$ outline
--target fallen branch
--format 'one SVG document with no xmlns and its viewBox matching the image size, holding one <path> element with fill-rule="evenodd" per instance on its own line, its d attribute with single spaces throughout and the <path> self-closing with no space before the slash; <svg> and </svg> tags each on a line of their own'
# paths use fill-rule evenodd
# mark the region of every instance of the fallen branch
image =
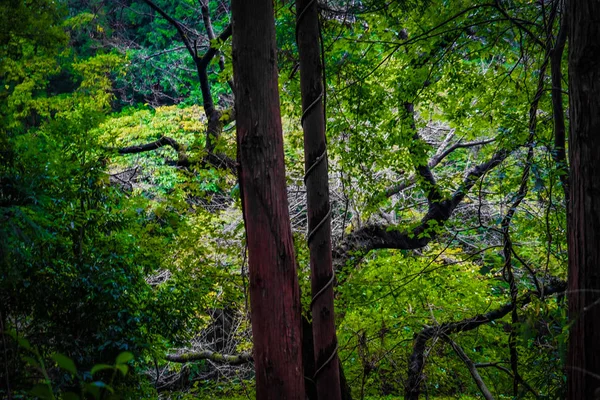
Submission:
<svg viewBox="0 0 600 400">
<path fill-rule="evenodd" d="M 203 360 L 209 360 L 215 362 L 231 365 L 242 365 L 253 361 L 251 353 L 244 352 L 237 355 L 230 355 L 204 350 L 205 351 L 192 352 L 180 354 L 169 354 L 165 357 L 167 361 L 179 363 L 185 363 Z"/>
<path fill-rule="evenodd" d="M 194 164 L 209 164 L 217 168 L 228 169 L 232 174 L 237 175 L 237 163 L 229 157 L 223 154 L 208 153 L 201 160 L 195 161 L 190 160 L 185 151 L 185 147 L 172 138 L 163 136 L 160 139 L 146 144 L 130 146 L 118 149 L 118 154 L 134 154 L 157 150 L 158 149 L 167 146 L 171 147 L 178 153 L 178 158 L 174 165 L 180 167 L 188 167 Z"/>
<path fill-rule="evenodd" d="M 173 139 L 169 137 L 163 136 L 161 138 L 153 142 L 141 145 L 136 145 L 123 148 L 118 150 L 119 154 L 132 154 L 145 152 L 155 150 L 162 147 L 166 146 L 170 146 L 179 153 L 179 152 L 183 151 L 183 147 Z"/>
</svg>

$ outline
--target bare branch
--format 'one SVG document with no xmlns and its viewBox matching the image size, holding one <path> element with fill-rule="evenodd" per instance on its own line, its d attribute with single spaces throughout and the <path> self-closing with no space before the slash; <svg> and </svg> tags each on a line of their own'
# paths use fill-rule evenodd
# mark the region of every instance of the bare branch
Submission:
<svg viewBox="0 0 600 400">
<path fill-rule="evenodd" d="M 498 363 L 478 363 L 474 365 L 479 368 L 493 367 L 498 369 L 508 374 L 512 378 L 513 376 L 510 370 L 507 368 L 503 366 Z M 519 376 L 517 379 L 519 379 L 521 384 L 537 398 L 539 398 L 539 394 L 525 381 Z"/>
<path fill-rule="evenodd" d="M 203 360 L 207 360 L 232 365 L 241 365 L 253 361 L 251 353 L 241 353 L 238 355 L 231 355 L 223 354 L 206 350 L 202 351 L 179 354 L 170 354 L 165 357 L 167 361 L 179 363 L 185 363 Z"/>
<path fill-rule="evenodd" d="M 430 168 L 437 166 L 440 162 L 450 154 L 456 150 L 460 148 L 468 148 L 473 147 L 480 146 L 494 142 L 497 139 L 492 138 L 478 141 L 468 142 L 465 143 L 459 142 L 451 146 L 440 154 L 435 156 L 430 160 L 428 164 Z"/>
<path fill-rule="evenodd" d="M 168 21 L 177 31 L 181 39 L 191 56 L 195 58 L 195 52 L 193 47 L 183 29 L 183 25 L 178 21 L 173 18 L 169 15 L 151 0 L 142 0 L 150 7 Z"/>
<path fill-rule="evenodd" d="M 141 145 L 136 145 L 123 148 L 118 150 L 119 154 L 132 154 L 145 152 L 152 151 L 165 146 L 170 146 L 179 153 L 183 151 L 183 148 L 178 142 L 171 138 L 166 136 L 162 136 L 161 138 L 153 142 Z"/>
<path fill-rule="evenodd" d="M 486 400 L 494 400 L 493 396 L 483 381 L 475 365 L 472 361 L 466 354 L 462 348 L 447 335 L 445 334 L 441 336 L 445 341 L 449 343 L 459 357 L 466 365 L 471 375 L 475 381 L 482 394 Z"/>
<path fill-rule="evenodd" d="M 446 150 L 435 155 L 429 160 L 428 165 L 429 168 L 434 168 L 450 154 L 456 150 L 460 148 L 467 148 L 485 145 L 493 142 L 497 139 L 493 138 L 479 141 L 467 142 L 465 143 L 459 142 L 451 146 Z M 397 185 L 393 186 L 389 188 L 385 191 L 385 196 L 388 197 L 392 196 L 400 192 L 416 182 L 416 175 L 411 175 L 406 181 Z"/>
</svg>

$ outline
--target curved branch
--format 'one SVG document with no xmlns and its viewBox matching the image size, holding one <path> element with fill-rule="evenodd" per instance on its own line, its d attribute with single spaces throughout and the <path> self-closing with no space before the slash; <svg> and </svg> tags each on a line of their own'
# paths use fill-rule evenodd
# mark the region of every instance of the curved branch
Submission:
<svg viewBox="0 0 600 400">
<path fill-rule="evenodd" d="M 165 136 L 160 136 L 162 137 L 153 142 L 141 145 L 137 145 L 125 147 L 118 150 L 118 154 L 133 154 L 156 150 L 157 149 L 165 146 L 169 146 L 179 153 L 183 151 L 183 146 L 173 139 L 169 137 Z"/>
<path fill-rule="evenodd" d="M 485 145 L 493 142 L 497 139 L 492 138 L 490 139 L 486 139 L 482 140 L 463 143 L 464 142 L 459 142 L 451 146 L 440 154 L 435 156 L 430 160 L 428 164 L 430 168 L 437 166 L 440 162 L 450 154 L 456 150 L 460 148 L 467 148 Z"/>
<path fill-rule="evenodd" d="M 195 164 L 202 163 L 211 165 L 216 168 L 221 168 L 229 170 L 233 175 L 237 175 L 237 163 L 229 157 L 223 154 L 217 154 L 209 151 L 201 160 L 190 160 L 185 151 L 185 147 L 172 138 L 163 136 L 160 139 L 146 144 L 130 146 L 118 149 L 118 154 L 134 154 L 157 150 L 162 147 L 169 146 L 173 148 L 178 153 L 178 158 L 174 165 L 180 167 L 188 167 Z"/>
<path fill-rule="evenodd" d="M 425 364 L 425 359 L 424 354 L 427 342 L 434 337 L 473 330 L 480 326 L 504 317 L 512 311 L 513 307 L 513 303 L 511 302 L 487 313 L 477 315 L 473 317 L 459 321 L 445 323 L 438 326 L 426 327 L 414 337 L 413 351 L 410 357 L 407 383 L 405 389 L 405 400 L 418 400 L 420 392 L 420 385 L 423 380 L 422 372 Z M 565 281 L 557 281 L 544 288 L 544 294 L 549 295 L 564 292 L 568 286 Z M 533 298 L 539 298 L 540 294 L 536 292 L 529 292 L 517 299 L 517 306 L 522 307 L 531 302 Z"/>
<path fill-rule="evenodd" d="M 436 235 L 434 227 L 444 224 L 450 217 L 469 191 L 482 176 L 505 160 L 510 153 L 505 149 L 500 149 L 486 162 L 477 166 L 469 171 L 461 184 L 451 197 L 440 201 L 430 203 L 428 211 L 417 226 L 408 230 L 403 230 L 396 226 L 392 226 L 376 224 L 366 226 L 348 235 L 337 247 L 333 252 L 335 268 L 338 272 L 357 253 L 366 253 L 372 250 L 385 248 L 411 250 L 421 248 L 427 245 Z"/>
<path fill-rule="evenodd" d="M 228 355 L 206 350 L 202 351 L 179 354 L 169 354 L 165 357 L 167 361 L 179 363 L 185 363 L 203 360 L 209 360 L 215 362 L 231 365 L 242 365 L 253 361 L 251 353 L 244 352 L 237 355 Z"/>
</svg>

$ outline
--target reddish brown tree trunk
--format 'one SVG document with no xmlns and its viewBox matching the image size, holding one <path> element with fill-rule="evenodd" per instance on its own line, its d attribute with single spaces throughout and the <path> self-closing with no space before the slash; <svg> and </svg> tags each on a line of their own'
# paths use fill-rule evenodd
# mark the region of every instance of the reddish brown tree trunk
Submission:
<svg viewBox="0 0 600 400">
<path fill-rule="evenodd" d="M 251 313 L 254 347 L 257 399 L 263 400 L 304 399 L 304 380 L 301 353 L 301 325 L 300 300 L 294 251 L 288 211 L 278 88 L 278 78 L 273 7 L 271 0 L 232 0 L 233 30 L 233 62 L 235 81 L 239 177 L 249 257 Z"/>
<path fill-rule="evenodd" d="M 568 400 L 600 399 L 600 2 L 596 0 L 569 0 L 568 4 L 569 48 L 570 134 L 569 140 L 570 172 L 569 254 L 569 315 L 572 322 L 567 366 L 568 388 Z"/>
<path fill-rule="evenodd" d="M 297 19 L 296 37 L 300 56 L 301 87 L 303 111 L 302 122 L 304 133 L 305 170 L 306 170 L 305 182 L 307 190 L 308 230 L 307 240 L 310 253 L 312 301 L 311 308 L 313 321 L 312 326 L 314 344 L 315 372 L 313 379 L 316 383 L 318 399 L 337 400 L 341 399 L 340 377 L 337 353 L 337 342 L 334 317 L 332 253 L 330 225 L 331 220 L 328 181 L 328 168 L 326 146 L 324 105 L 323 67 L 321 62 L 320 37 L 317 3 L 311 0 L 296 0 Z"/>
</svg>

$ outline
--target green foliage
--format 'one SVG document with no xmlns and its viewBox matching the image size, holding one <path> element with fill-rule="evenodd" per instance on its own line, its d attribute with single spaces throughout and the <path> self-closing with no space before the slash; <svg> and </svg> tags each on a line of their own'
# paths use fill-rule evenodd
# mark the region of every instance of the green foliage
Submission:
<svg viewBox="0 0 600 400">
<path fill-rule="evenodd" d="M 71 386 L 78 385 L 78 392 L 55 389 L 56 383 L 52 381 L 47 364 L 37 348 L 31 345 L 26 339 L 19 337 L 15 330 L 7 333 L 14 338 L 25 352 L 21 357 L 25 362 L 41 376 L 41 383 L 37 383 L 27 393 L 37 398 L 50 400 L 59 399 L 72 400 L 93 398 L 97 400 L 104 399 L 118 399 L 122 397 L 118 395 L 119 388 L 113 385 L 118 384 L 119 377 L 125 377 L 129 371 L 128 363 L 134 359 L 133 353 L 128 352 L 119 353 L 113 365 L 101 364 L 94 365 L 90 371 L 80 373 L 77 369 L 74 361 L 60 353 L 54 353 L 50 357 L 56 364 L 63 374 L 57 373 L 52 375 L 65 377 Z M 108 377 L 108 383 L 104 382 L 100 377 Z"/>
<path fill-rule="evenodd" d="M 143 374 L 163 368 L 182 376 L 183 391 L 170 393 L 171 398 L 253 398 L 251 374 L 229 374 L 230 381 L 197 378 L 211 366 L 206 361 L 184 366 L 164 365 L 165 353 L 194 342 L 212 323 L 208 310 L 221 309 L 247 316 L 247 261 L 238 182 L 229 172 L 203 163 L 206 125 L 195 66 L 174 27 L 139 1 L 115 12 L 112 2 L 61 2 L 11 0 L 0 5 L 0 319 L 5 329 L 18 329 L 17 344 L 10 344 L 10 378 L 20 391 L 35 384 L 37 397 L 64 396 L 76 386 L 78 396 L 118 393 L 126 398 L 148 398 L 158 396 Z M 424 327 L 467 319 L 510 302 L 509 287 L 502 274 L 506 262 L 499 226 L 521 183 L 529 133 L 529 111 L 544 57 L 531 35 L 544 39 L 540 6 L 528 1 L 511 1 L 508 13 L 528 22 L 529 34 L 519 29 L 494 6 L 471 1 L 387 2 L 378 0 L 350 5 L 332 0 L 322 14 L 321 29 L 324 41 L 328 150 L 336 246 L 365 225 L 378 224 L 395 233 L 411 231 L 432 208 L 426 198 L 431 185 L 415 173 L 447 144 L 496 139 L 488 145 L 457 149 L 432 168 L 444 202 L 462 187 L 466 172 L 487 160 L 501 148 L 511 153 L 502 164 L 484 175 L 446 222 L 430 220 L 418 239 L 432 239 L 424 249 L 356 252 L 338 276 L 336 303 L 340 357 L 354 397 L 398 399 L 403 390 L 414 338 Z M 519 296 L 555 278 L 566 278 L 565 213 L 558 170 L 550 154 L 554 144 L 548 78 L 539 107 L 528 192 L 509 227 L 514 253 L 513 263 Z M 505 363 L 510 357 L 507 347 L 509 331 L 516 328 L 520 375 L 546 399 L 562 398 L 564 387 L 563 369 L 568 329 L 564 300 L 551 298 L 519 307 L 516 325 L 506 317 L 451 337 L 475 363 Z M 278 7 L 276 21 L 286 164 L 290 197 L 301 190 L 304 158 L 293 7 Z M 428 342 L 424 375 L 430 398 L 477 398 L 478 391 L 461 359 L 439 338 Z M 157 5 L 183 24 L 200 55 L 210 45 L 196 1 L 156 1 Z M 305 243 L 305 202 L 299 201 L 290 212 L 299 222 L 294 233 L 304 314 L 309 315 L 310 293 L 309 253 Z M 219 45 L 225 64 L 222 72 L 216 57 L 208 68 L 213 99 L 222 106 L 230 106 L 231 51 L 229 42 Z M 498 368 L 479 368 L 498 399 L 512 392 L 510 377 Z M 151 152 L 122 155 L 117 149 L 154 142 L 164 136 L 177 141 L 179 152 L 167 145 Z M 251 351 L 248 319 L 227 333 L 238 351 Z M 214 30 L 219 34 L 230 22 L 224 2 L 208 1 Z M 216 149 L 235 160 L 235 135 L 227 128 Z M 397 184 L 406 184 L 403 191 L 389 194 Z M 406 111 L 412 103 L 416 115 Z"/>
</svg>

